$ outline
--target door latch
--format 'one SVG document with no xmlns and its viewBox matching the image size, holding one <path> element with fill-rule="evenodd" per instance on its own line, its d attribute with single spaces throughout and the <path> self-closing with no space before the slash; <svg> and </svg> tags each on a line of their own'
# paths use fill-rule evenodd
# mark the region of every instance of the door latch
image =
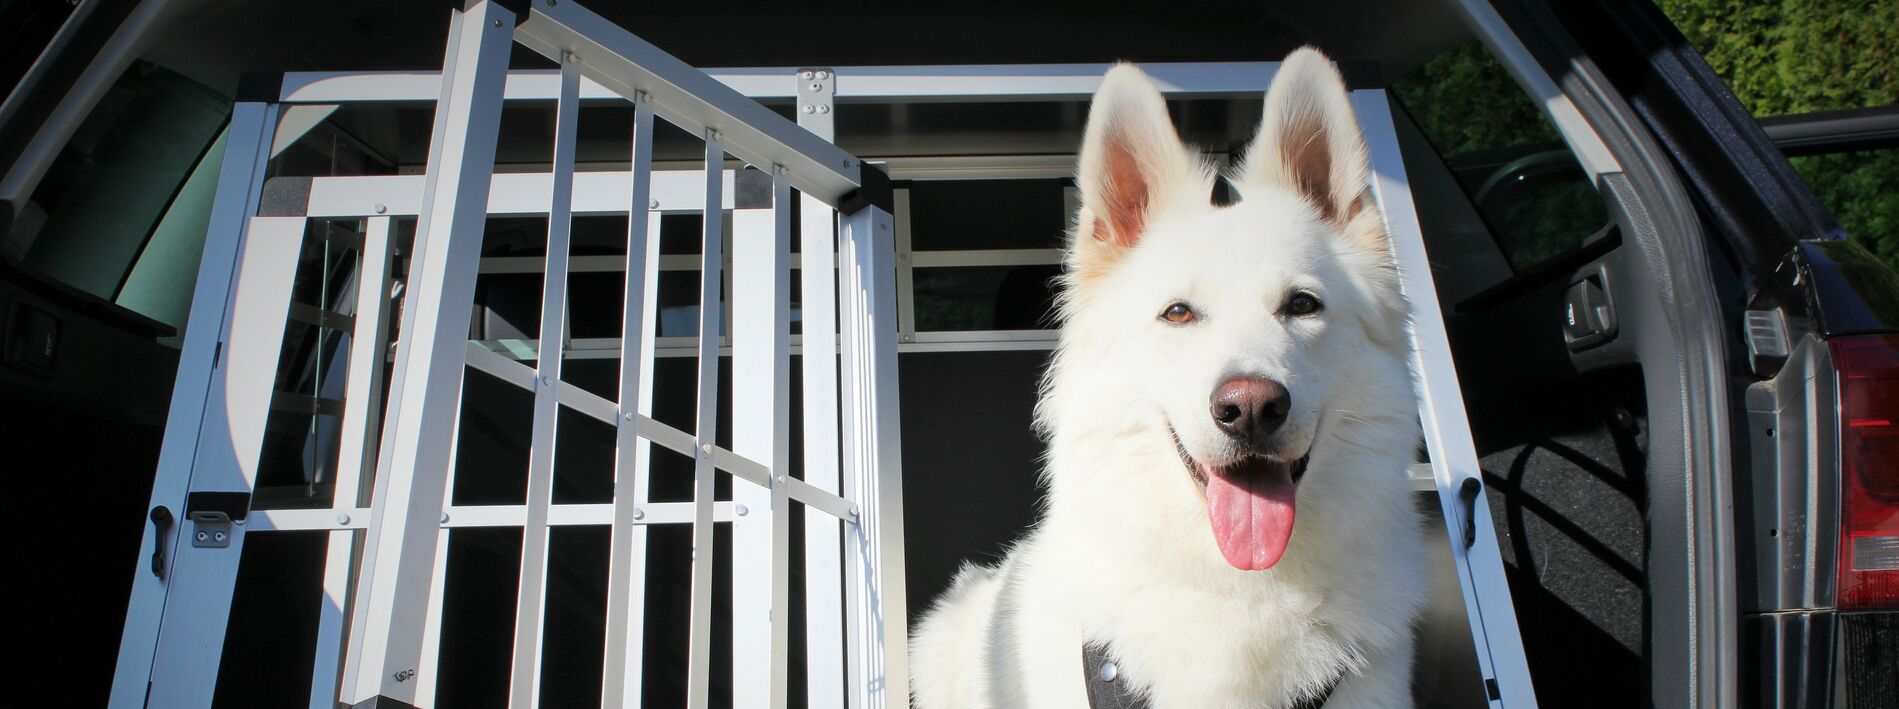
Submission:
<svg viewBox="0 0 1899 709">
<path fill-rule="evenodd" d="M 193 528 L 191 540 L 192 546 L 198 548 L 228 548 L 234 535 L 233 524 L 240 524 L 247 518 L 251 495 L 243 492 L 191 492 L 187 500 L 186 517 L 192 522 Z"/>
</svg>

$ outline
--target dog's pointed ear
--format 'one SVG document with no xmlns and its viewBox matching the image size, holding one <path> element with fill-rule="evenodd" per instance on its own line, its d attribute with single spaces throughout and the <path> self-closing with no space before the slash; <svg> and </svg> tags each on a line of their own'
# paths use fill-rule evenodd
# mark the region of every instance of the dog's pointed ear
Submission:
<svg viewBox="0 0 1899 709">
<path fill-rule="evenodd" d="M 1323 218 L 1344 225 L 1370 206 L 1367 151 L 1342 78 L 1325 54 L 1307 46 L 1293 52 L 1280 65 L 1267 94 L 1261 124 L 1239 172 L 1239 190 L 1243 196 L 1251 185 L 1271 185 L 1293 190 L 1313 204 Z"/>
<path fill-rule="evenodd" d="M 1147 75 L 1131 64 L 1119 64 L 1107 73 L 1092 102 L 1078 168 L 1077 185 L 1082 196 L 1075 242 L 1076 257 L 1086 260 L 1089 255 L 1106 255 L 1137 244 L 1156 209 L 1192 185 L 1210 185 L 1181 142 L 1168 115 L 1164 100 Z"/>
</svg>

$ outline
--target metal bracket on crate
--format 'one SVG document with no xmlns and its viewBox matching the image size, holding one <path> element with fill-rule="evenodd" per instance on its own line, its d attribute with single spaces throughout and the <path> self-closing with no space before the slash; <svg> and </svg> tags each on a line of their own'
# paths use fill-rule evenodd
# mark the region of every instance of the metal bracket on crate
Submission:
<svg viewBox="0 0 1899 709">
<path fill-rule="evenodd" d="M 191 541 L 193 548 L 229 548 L 234 533 L 232 524 L 240 524 L 247 518 L 251 497 L 249 493 L 239 492 L 193 492 L 188 496 L 185 517 L 191 521 L 193 526 Z"/>
<path fill-rule="evenodd" d="M 821 67 L 803 67 L 795 72 L 797 91 L 797 111 L 795 115 L 798 125 L 827 140 L 835 141 L 834 100 L 836 89 L 836 74 L 833 69 Z"/>
</svg>

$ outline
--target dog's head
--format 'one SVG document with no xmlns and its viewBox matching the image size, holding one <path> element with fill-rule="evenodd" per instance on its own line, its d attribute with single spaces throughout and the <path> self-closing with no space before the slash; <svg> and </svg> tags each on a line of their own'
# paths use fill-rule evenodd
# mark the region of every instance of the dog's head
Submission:
<svg viewBox="0 0 1899 709">
<path fill-rule="evenodd" d="M 1093 385 L 1113 389 L 1097 402 L 1143 415 L 1171 433 L 1181 466 L 1165 471 L 1203 496 L 1215 539 L 1228 563 L 1240 569 L 1266 569 L 1279 561 L 1291 537 L 1295 494 L 1322 429 L 1350 411 L 1354 364 L 1376 351 L 1388 363 L 1402 341 L 1403 309 L 1383 223 L 1369 192 L 1366 148 L 1340 76 L 1322 53 L 1302 48 L 1283 61 L 1267 94 L 1262 122 L 1240 168 L 1226 178 L 1239 200 L 1227 206 L 1211 203 L 1214 170 L 1181 143 L 1154 84 L 1132 64 L 1114 67 L 1094 98 L 1077 175 L 1082 202 L 1071 239 L 1062 307 L 1065 358 L 1084 348 L 1097 352 Z"/>
</svg>

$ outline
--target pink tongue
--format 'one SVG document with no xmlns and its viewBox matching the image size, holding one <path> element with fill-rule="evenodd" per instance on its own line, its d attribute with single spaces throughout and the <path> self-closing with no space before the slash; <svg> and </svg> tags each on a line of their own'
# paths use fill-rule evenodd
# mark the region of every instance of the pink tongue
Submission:
<svg viewBox="0 0 1899 709">
<path fill-rule="evenodd" d="M 1283 555 L 1291 535 L 1295 516 L 1294 502 L 1295 488 L 1290 475 L 1291 465 L 1254 459 L 1226 470 L 1219 470 L 1201 464 L 1201 471 L 1207 478 L 1206 496 L 1213 533 L 1225 559 L 1234 567 L 1244 570 L 1262 570 L 1272 567 Z"/>
</svg>

